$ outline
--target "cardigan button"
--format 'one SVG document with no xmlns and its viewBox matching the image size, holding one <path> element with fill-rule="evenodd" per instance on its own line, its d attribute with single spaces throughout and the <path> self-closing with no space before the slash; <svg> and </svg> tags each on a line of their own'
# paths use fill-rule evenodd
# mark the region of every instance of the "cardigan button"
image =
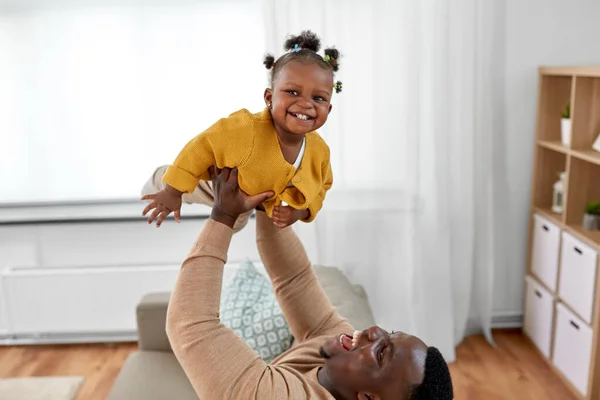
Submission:
<svg viewBox="0 0 600 400">
<path fill-rule="evenodd" d="M 298 182 L 302 179 L 298 176 L 295 176 L 293 179 L 293 181 L 297 183 Z"/>
</svg>

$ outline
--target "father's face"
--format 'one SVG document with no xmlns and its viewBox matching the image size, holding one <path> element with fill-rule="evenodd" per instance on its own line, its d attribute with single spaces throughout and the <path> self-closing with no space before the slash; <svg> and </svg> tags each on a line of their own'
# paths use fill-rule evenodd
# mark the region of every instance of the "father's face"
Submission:
<svg viewBox="0 0 600 400">
<path fill-rule="evenodd" d="M 370 399 L 401 399 L 411 386 L 421 384 L 424 377 L 425 361 L 428 347 L 418 338 L 399 332 L 389 334 L 378 326 L 374 326 L 364 331 L 355 333 L 354 338 L 344 334 L 329 339 L 324 343 L 321 351 L 325 358 L 324 371 L 335 388 L 347 398 Z"/>
</svg>

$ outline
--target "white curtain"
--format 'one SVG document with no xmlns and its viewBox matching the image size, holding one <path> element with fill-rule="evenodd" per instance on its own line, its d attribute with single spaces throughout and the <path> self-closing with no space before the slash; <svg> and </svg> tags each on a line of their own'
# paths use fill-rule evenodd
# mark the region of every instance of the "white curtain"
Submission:
<svg viewBox="0 0 600 400">
<path fill-rule="evenodd" d="M 285 36 L 309 28 L 321 36 L 324 45 L 335 45 L 343 55 L 337 78 L 344 82 L 344 92 L 334 96 L 333 112 L 321 132 L 331 147 L 334 173 L 334 186 L 317 221 L 297 228 L 311 252 L 314 262 L 339 266 L 355 281 L 365 286 L 378 323 L 388 329 L 404 330 L 420 337 L 428 344 L 438 347 L 449 361 L 455 360 L 455 348 L 468 332 L 483 331 L 491 342 L 491 330 L 494 269 L 503 266 L 503 222 L 507 210 L 501 199 L 505 181 L 501 138 L 498 134 L 496 114 L 499 108 L 497 77 L 498 36 L 503 26 L 501 3 L 472 0 L 368 1 L 354 0 L 263 0 L 267 48 L 279 55 Z"/>
<path fill-rule="evenodd" d="M 171 162 L 185 143 L 217 120 L 240 108 L 260 110 L 264 107 L 263 92 L 268 77 L 261 60 L 265 50 L 260 0 L 28 0 L 0 0 L 0 202 L 60 202 L 74 200 L 93 200 L 138 198 L 142 185 L 157 166 Z"/>
</svg>

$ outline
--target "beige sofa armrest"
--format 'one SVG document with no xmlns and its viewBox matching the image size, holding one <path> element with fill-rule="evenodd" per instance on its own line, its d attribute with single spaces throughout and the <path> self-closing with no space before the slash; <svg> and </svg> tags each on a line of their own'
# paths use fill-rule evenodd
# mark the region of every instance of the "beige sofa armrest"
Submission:
<svg viewBox="0 0 600 400">
<path fill-rule="evenodd" d="M 166 321 L 167 309 L 170 296 L 169 292 L 163 293 L 150 293 L 144 296 L 140 301 L 136 310 L 138 334 L 138 345 L 140 350 L 144 351 L 171 351 L 171 347 L 166 332 Z"/>
<path fill-rule="evenodd" d="M 357 330 L 363 330 L 376 324 L 370 306 L 367 295 L 364 289 L 361 285 L 353 285 L 345 274 L 339 268 L 318 265 L 314 265 L 314 270 L 317 277 L 327 296 L 336 310 Z"/>
</svg>

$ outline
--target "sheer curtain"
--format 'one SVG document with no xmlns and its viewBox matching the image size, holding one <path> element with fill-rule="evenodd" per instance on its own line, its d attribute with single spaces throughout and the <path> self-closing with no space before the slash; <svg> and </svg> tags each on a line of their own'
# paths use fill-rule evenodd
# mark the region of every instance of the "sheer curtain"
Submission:
<svg viewBox="0 0 600 400">
<path fill-rule="evenodd" d="M 116 1 L 94 0 L 0 0 L 0 202 L 25 202 L 138 198 L 141 187 L 156 166 L 171 162 L 186 142 L 220 118 L 240 108 L 259 110 L 265 105 L 262 98 L 267 78 L 261 59 L 265 50 L 260 0 L 153 0 L 149 1 L 129 0 Z"/>
<path fill-rule="evenodd" d="M 334 98 L 333 112 L 322 133 L 331 147 L 334 172 L 334 185 L 317 222 L 297 227 L 315 262 L 339 266 L 355 281 L 365 285 L 378 323 L 389 329 L 403 330 L 415 334 L 440 349 L 448 360 L 455 360 L 455 347 L 469 331 L 482 330 L 491 342 L 491 329 L 494 269 L 502 265 L 503 220 L 506 216 L 505 206 L 499 199 L 505 181 L 500 139 L 494 114 L 499 108 L 496 67 L 496 40 L 502 25 L 500 5 L 476 0 L 373 1 L 345 0 L 263 0 L 268 50 L 278 52 L 287 34 L 309 29 L 318 33 L 326 45 L 336 45 L 343 55 L 338 78 L 344 82 L 344 91 Z"/>
</svg>

